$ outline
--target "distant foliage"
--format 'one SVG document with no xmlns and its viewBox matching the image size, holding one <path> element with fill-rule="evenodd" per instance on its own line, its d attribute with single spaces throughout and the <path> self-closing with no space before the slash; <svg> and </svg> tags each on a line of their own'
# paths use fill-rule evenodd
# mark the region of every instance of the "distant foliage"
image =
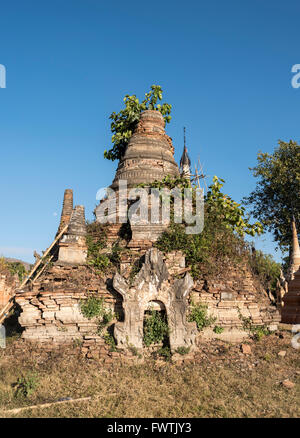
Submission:
<svg viewBox="0 0 300 438">
<path fill-rule="evenodd" d="M 257 180 L 256 187 L 244 201 L 246 205 L 250 205 L 252 208 L 251 214 L 262 222 L 265 228 L 272 233 L 281 250 L 285 251 L 289 249 L 292 237 L 291 232 L 291 221 L 294 216 L 298 232 L 300 231 L 300 145 L 293 141 L 286 142 L 279 140 L 278 147 L 274 150 L 273 154 L 259 152 L 257 156 L 257 165 L 250 169 Z"/>
<path fill-rule="evenodd" d="M 7 261 L 4 257 L 0 257 L 0 272 L 1 272 L 13 275 L 17 274 L 20 281 L 20 283 L 23 279 L 27 271 L 26 270 L 23 264 L 19 262 L 11 262 Z"/>
<path fill-rule="evenodd" d="M 140 103 L 139 99 L 134 95 L 126 95 L 124 99 L 125 108 L 118 113 L 113 112 L 110 116 L 111 122 L 112 141 L 113 147 L 110 149 L 104 151 L 104 158 L 112 161 L 121 159 L 125 152 L 128 142 L 134 131 L 140 118 L 140 113 L 145 110 L 157 110 L 163 115 L 166 122 L 169 123 L 171 119 L 170 113 L 171 111 L 171 105 L 166 103 L 160 104 L 156 103 L 162 100 L 162 88 L 158 85 L 152 85 L 150 92 L 145 94 L 145 99 Z"/>
<path fill-rule="evenodd" d="M 281 268 L 281 264 L 276 262 L 270 254 L 264 254 L 261 250 L 256 250 L 249 258 L 250 265 L 253 271 L 259 278 L 265 289 L 270 289 L 273 293 L 276 289 L 276 285 L 280 275 Z"/>
</svg>

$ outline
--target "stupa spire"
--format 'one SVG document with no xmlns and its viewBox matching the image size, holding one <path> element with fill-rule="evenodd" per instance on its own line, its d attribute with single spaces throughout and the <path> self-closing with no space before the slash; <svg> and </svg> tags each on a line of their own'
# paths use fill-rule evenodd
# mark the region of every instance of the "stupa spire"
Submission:
<svg viewBox="0 0 300 438">
<path fill-rule="evenodd" d="M 71 189 L 66 189 L 64 193 L 63 207 L 62 210 L 59 228 L 58 227 L 57 235 L 61 232 L 66 225 L 69 224 L 71 217 L 73 209 L 73 190 Z"/>
<path fill-rule="evenodd" d="M 180 162 L 180 170 L 181 176 L 187 179 L 190 179 L 191 173 L 190 169 L 191 163 L 188 153 L 186 145 L 186 129 L 184 126 L 184 144 L 183 153 Z"/>
<path fill-rule="evenodd" d="M 293 215 L 291 224 L 292 230 L 292 249 L 291 260 L 290 271 L 292 276 L 300 267 L 300 250 L 296 225 L 295 217 Z"/>
</svg>

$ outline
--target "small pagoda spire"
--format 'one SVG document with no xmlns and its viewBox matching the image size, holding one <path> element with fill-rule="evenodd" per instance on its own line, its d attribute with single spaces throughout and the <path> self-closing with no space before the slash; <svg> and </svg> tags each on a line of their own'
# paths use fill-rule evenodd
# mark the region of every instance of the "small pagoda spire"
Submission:
<svg viewBox="0 0 300 438">
<path fill-rule="evenodd" d="M 59 228 L 58 227 L 57 235 L 61 232 L 66 225 L 69 224 L 71 217 L 73 209 L 73 190 L 71 189 L 66 189 L 64 193 L 63 207 L 62 210 Z"/>
<path fill-rule="evenodd" d="M 293 278 L 293 274 L 300 268 L 300 250 L 296 225 L 295 217 L 293 215 L 291 224 L 292 230 L 292 252 L 291 257 L 290 272 Z"/>
<path fill-rule="evenodd" d="M 184 147 L 182 156 L 180 162 L 180 172 L 181 176 L 187 179 L 190 179 L 191 173 L 190 169 L 191 163 L 188 153 L 186 145 L 186 129 L 184 126 Z"/>
</svg>

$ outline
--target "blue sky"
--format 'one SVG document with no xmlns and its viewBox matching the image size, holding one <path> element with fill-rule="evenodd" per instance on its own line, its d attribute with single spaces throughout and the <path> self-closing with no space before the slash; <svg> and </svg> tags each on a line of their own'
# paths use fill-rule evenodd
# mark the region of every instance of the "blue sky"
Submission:
<svg viewBox="0 0 300 438">
<path fill-rule="evenodd" d="M 11 0 L 0 5 L 0 61 L 7 69 L 7 89 L 0 89 L 0 143 L 1 147 L 0 178 L 1 183 L 0 254 L 32 261 L 32 250 L 44 250 L 52 241 L 58 226 L 64 189 L 73 187 L 75 203 L 85 205 L 87 218 L 91 219 L 97 190 L 111 184 L 117 164 L 103 159 L 103 150 L 109 147 L 111 139 L 109 113 L 121 110 L 124 94 L 136 94 L 142 98 L 152 84 L 160 84 L 164 92 L 164 100 L 173 105 L 172 120 L 166 129 L 175 146 L 175 158 L 179 161 L 183 143 L 182 128 L 186 126 L 188 147 L 193 164 L 200 158 L 209 183 L 215 174 L 226 180 L 224 191 L 238 201 L 255 187 L 255 181 L 248 168 L 255 165 L 258 150 L 272 152 L 279 139 L 299 141 L 300 90 L 291 87 L 292 66 L 300 62 L 299 1 L 256 0 L 166 1 L 142 2 L 138 1 L 60 0 Z M 279 260 L 270 236 L 255 239 L 257 247 L 271 253 Z"/>
</svg>

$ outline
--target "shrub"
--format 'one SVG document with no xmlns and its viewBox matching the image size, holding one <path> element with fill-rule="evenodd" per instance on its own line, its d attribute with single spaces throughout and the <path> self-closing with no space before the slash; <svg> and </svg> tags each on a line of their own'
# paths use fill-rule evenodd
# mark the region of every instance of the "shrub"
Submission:
<svg viewBox="0 0 300 438">
<path fill-rule="evenodd" d="M 213 330 L 216 334 L 220 334 L 223 333 L 224 329 L 224 328 L 219 326 L 215 326 Z"/>
<path fill-rule="evenodd" d="M 269 335 L 271 333 L 267 327 L 265 326 L 256 326 L 252 324 L 252 321 L 250 317 L 243 317 L 243 316 L 238 308 L 239 319 L 240 318 L 243 324 L 243 329 L 249 333 L 253 339 L 258 341 L 262 339 L 262 337 Z"/>
<path fill-rule="evenodd" d="M 169 329 L 166 315 L 159 311 L 151 310 L 150 315 L 145 314 L 144 325 L 144 334 L 143 341 L 146 346 L 150 346 L 152 344 L 156 344 L 161 342 L 166 343 L 168 339 Z"/>
<path fill-rule="evenodd" d="M 26 397 L 24 398 L 30 397 L 30 396 L 38 386 L 38 377 L 36 373 L 30 373 L 26 376 L 23 376 L 19 378 L 16 384 L 16 397 Z"/>
<path fill-rule="evenodd" d="M 162 346 L 164 347 L 160 347 L 156 352 L 158 356 L 163 357 L 166 361 L 170 361 L 172 357 L 171 351 L 169 347 L 167 346 Z"/>
<path fill-rule="evenodd" d="M 80 303 L 80 308 L 81 312 L 86 318 L 91 319 L 94 317 L 99 316 L 103 316 L 105 312 L 104 305 L 104 299 L 91 296 L 92 297 L 89 297 L 85 300 L 81 300 Z"/>
<path fill-rule="evenodd" d="M 192 302 L 188 317 L 188 321 L 191 322 L 196 322 L 197 327 L 199 331 L 203 330 L 204 328 L 209 326 L 213 324 L 216 319 L 217 318 L 209 317 L 207 314 L 207 306 L 203 304 L 195 304 Z"/>
<path fill-rule="evenodd" d="M 204 228 L 202 232 L 198 234 L 186 234 L 184 224 L 174 224 L 172 221 L 169 227 L 156 242 L 156 247 L 165 253 L 176 250 L 180 250 L 185 254 L 187 266 L 191 267 L 191 274 L 195 280 L 204 275 L 212 275 L 224 269 L 224 265 L 229 261 L 232 263 L 240 263 L 244 258 L 247 253 L 246 245 L 243 238 L 245 233 L 253 236 L 262 232 L 262 226 L 257 222 L 251 225 L 248 220 L 245 214 L 244 208 L 234 201 L 227 195 L 221 192 L 224 180 L 214 177 L 212 186 L 211 184 L 204 200 Z M 166 187 L 171 188 L 177 186 L 183 188 L 181 183 L 176 179 L 171 179 L 166 177 L 164 181 L 159 184 L 158 188 L 163 183 Z M 158 183 L 154 182 L 151 186 L 157 186 Z"/>
<path fill-rule="evenodd" d="M 112 334 L 108 332 L 106 332 L 103 336 L 105 343 L 110 347 L 110 351 L 117 351 L 116 344 L 115 340 Z"/>
</svg>

